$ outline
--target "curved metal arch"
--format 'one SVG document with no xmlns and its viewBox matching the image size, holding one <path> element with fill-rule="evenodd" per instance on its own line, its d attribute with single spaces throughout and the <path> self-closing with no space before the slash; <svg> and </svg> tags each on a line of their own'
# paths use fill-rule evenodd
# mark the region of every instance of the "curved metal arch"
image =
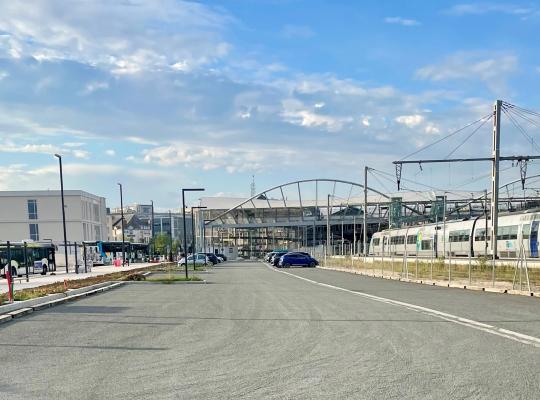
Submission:
<svg viewBox="0 0 540 400">
<path fill-rule="evenodd" d="M 480 196 L 472 199 L 468 202 L 462 206 L 458 207 L 451 211 L 448 215 L 452 215 L 453 213 L 461 210 L 465 208 L 466 208 L 473 203 L 478 200 L 482 200 L 484 198 L 484 194 Z M 521 178 L 514 180 L 502 185 L 503 186 L 499 186 L 499 190 L 500 190 L 516 183 L 521 182 Z M 535 174 L 537 175 L 533 175 L 525 177 L 525 180 L 531 179 L 535 178 L 540 177 L 540 174 Z M 492 190 L 488 190 L 490 191 L 486 191 L 486 196 L 487 194 L 491 195 L 492 194 Z"/>
<path fill-rule="evenodd" d="M 281 189 L 284 187 L 294 185 L 300 185 L 301 183 L 316 182 L 327 182 L 340 183 L 359 187 L 364 188 L 364 185 L 355 182 L 337 179 L 320 178 L 322 179 L 309 179 L 294 181 L 272 187 L 256 194 L 248 199 L 243 201 L 235 206 L 222 213 L 216 217 L 212 219 L 207 221 L 206 224 L 209 224 L 216 220 L 221 218 L 231 212 L 256 199 L 262 195 L 277 189 Z M 391 199 L 389 196 L 375 189 L 367 187 L 367 190 L 378 194 L 382 196 L 387 199 Z"/>
</svg>

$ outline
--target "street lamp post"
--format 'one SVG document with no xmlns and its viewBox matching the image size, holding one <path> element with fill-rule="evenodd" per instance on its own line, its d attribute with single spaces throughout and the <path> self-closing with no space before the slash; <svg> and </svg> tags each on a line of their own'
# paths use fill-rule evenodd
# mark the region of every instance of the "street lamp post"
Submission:
<svg viewBox="0 0 540 400">
<path fill-rule="evenodd" d="M 169 262 L 172 262 L 173 260 L 172 250 L 173 242 L 172 238 L 173 234 L 173 229 L 172 224 L 173 222 L 171 212 L 169 209 L 169 221 L 170 227 L 169 234 L 170 232 L 169 239 Z"/>
<path fill-rule="evenodd" d="M 123 206 L 123 191 L 122 184 L 118 182 L 120 194 L 121 210 L 121 219 L 122 239 L 122 266 L 125 266 L 125 232 Z"/>
<path fill-rule="evenodd" d="M 63 177 L 62 160 L 62 156 L 58 154 L 55 154 L 59 161 L 60 180 L 61 188 L 61 197 L 62 213 L 63 229 L 64 245 L 64 249 L 66 268 L 66 273 L 68 273 L 68 265 L 67 242 L 66 224 L 65 211 L 64 193 L 63 184 Z"/>
<path fill-rule="evenodd" d="M 205 209 L 208 207 L 204 206 L 192 206 L 191 208 L 191 212 L 192 232 L 192 243 L 193 265 L 194 271 L 196 266 L 195 262 L 196 246 L 196 241 L 195 230 L 194 223 L 195 225 L 194 214 L 194 210 L 197 209 Z M 187 262 L 187 257 L 186 259 L 186 264 Z"/>
<path fill-rule="evenodd" d="M 152 260 L 154 257 L 155 250 L 154 235 L 154 203 L 152 199 L 151 202 L 151 238 L 152 254 Z"/>
<path fill-rule="evenodd" d="M 186 231 L 185 210 L 185 192 L 188 191 L 190 192 L 195 191 L 203 191 L 206 189 L 200 188 L 183 188 L 182 191 L 182 205 L 183 221 L 184 247 L 183 245 L 186 259 L 185 266 L 185 276 L 187 280 L 188 278 L 187 261 L 187 239 L 186 235 L 187 235 Z"/>
</svg>

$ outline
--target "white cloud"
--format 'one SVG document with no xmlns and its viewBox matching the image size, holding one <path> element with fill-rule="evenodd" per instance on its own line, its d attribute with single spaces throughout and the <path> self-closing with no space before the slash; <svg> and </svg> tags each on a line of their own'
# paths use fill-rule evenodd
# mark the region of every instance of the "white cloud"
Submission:
<svg viewBox="0 0 540 400">
<path fill-rule="evenodd" d="M 156 164 L 166 167 L 184 164 L 189 167 L 205 170 L 224 169 L 229 173 L 243 172 L 248 171 L 258 171 L 268 167 L 277 160 L 280 160 L 280 164 L 288 164 L 293 160 L 295 152 L 287 147 L 263 146 L 237 147 L 219 147 L 182 142 L 184 143 L 173 143 L 169 145 L 145 150 L 143 153 L 143 163 Z"/>
<path fill-rule="evenodd" d="M 0 152 L 9 153 L 25 153 L 48 154 L 55 155 L 53 154 L 71 155 L 75 157 L 84 159 L 89 158 L 90 152 L 85 150 L 77 149 L 69 146 L 63 147 L 57 146 L 50 144 L 18 144 L 12 141 L 8 140 L 0 144 Z"/>
<path fill-rule="evenodd" d="M 32 57 L 40 62 L 54 60 L 73 60 L 93 66 L 103 67 L 117 74 L 131 74 L 146 70 L 163 70 L 186 63 L 192 68 L 214 62 L 227 54 L 230 46 L 221 38 L 223 30 L 233 19 L 222 10 L 195 2 L 179 0 L 144 0 L 111 3 L 107 0 L 96 0 L 89 2 L 54 0 L 32 3 L 30 13 L 27 1 L 13 0 L 3 4 L 0 16 L 0 31 L 5 33 L 0 39 L 0 51 L 13 58 Z"/>
<path fill-rule="evenodd" d="M 367 116 L 363 117 L 362 117 L 361 121 L 363 126 L 369 127 L 370 125 L 370 121 L 371 117 Z"/>
<path fill-rule="evenodd" d="M 325 103 L 323 102 L 317 102 L 319 103 L 315 103 L 314 106 L 317 109 L 323 108 L 325 105 Z"/>
<path fill-rule="evenodd" d="M 496 4 L 484 2 L 480 2 L 478 3 L 464 3 L 455 5 L 447 10 L 446 13 L 457 16 L 470 15 L 478 15 L 490 13 L 500 13 L 513 15 L 523 17 L 538 14 L 538 9 L 531 7 L 526 7 L 515 4 L 508 3 L 504 4 Z"/>
<path fill-rule="evenodd" d="M 424 121 L 425 117 L 421 115 L 417 114 L 413 115 L 405 115 L 399 116 L 394 120 L 397 122 L 406 126 L 410 128 L 415 127 L 419 125 Z"/>
<path fill-rule="evenodd" d="M 281 115 L 284 120 L 292 124 L 310 128 L 321 128 L 331 132 L 337 132 L 342 130 L 345 125 L 353 121 L 353 118 L 349 116 L 334 116 L 318 114 L 306 108 L 299 100 L 293 99 L 287 99 L 282 102 L 283 111 L 282 109 Z"/>
<path fill-rule="evenodd" d="M 109 86 L 108 82 L 95 81 L 87 84 L 82 92 L 83 95 L 88 95 L 100 90 L 105 90 L 109 88 Z"/>
<path fill-rule="evenodd" d="M 9 73 L 5 71 L 0 70 L 0 81 L 1 81 L 9 76 Z"/>
<path fill-rule="evenodd" d="M 440 133 L 440 129 L 433 123 L 427 123 L 425 127 L 424 128 L 424 132 L 429 135 L 436 134 Z"/>
<path fill-rule="evenodd" d="M 116 152 L 112 149 L 107 149 L 106 151 L 105 149 L 105 154 L 109 156 L 115 156 L 116 154 Z"/>
<path fill-rule="evenodd" d="M 62 144 L 64 145 L 63 146 L 72 148 L 75 147 L 81 147 L 86 145 L 86 143 L 82 142 L 66 142 Z"/>
<path fill-rule="evenodd" d="M 77 158 L 85 159 L 89 158 L 90 154 L 90 152 L 83 150 L 82 150 L 77 149 L 72 151 L 73 156 Z"/>
<path fill-rule="evenodd" d="M 493 91 L 500 91 L 505 84 L 507 77 L 518 69 L 518 59 L 515 55 L 509 54 L 490 54 L 471 52 L 462 52 L 449 56 L 440 63 L 425 66 L 416 71 L 416 76 L 421 79 L 430 80 L 436 82 L 454 80 L 466 80 L 470 81 L 479 80 L 483 82 Z"/>
<path fill-rule="evenodd" d="M 396 24 L 404 26 L 416 26 L 420 25 L 420 22 L 416 20 L 412 19 L 403 18 L 398 16 L 399 17 L 386 17 L 383 21 L 389 24 Z"/>
<path fill-rule="evenodd" d="M 159 143 L 153 140 L 141 137 L 135 136 L 129 136 L 125 138 L 128 141 L 136 144 L 149 145 L 159 145 Z"/>
</svg>

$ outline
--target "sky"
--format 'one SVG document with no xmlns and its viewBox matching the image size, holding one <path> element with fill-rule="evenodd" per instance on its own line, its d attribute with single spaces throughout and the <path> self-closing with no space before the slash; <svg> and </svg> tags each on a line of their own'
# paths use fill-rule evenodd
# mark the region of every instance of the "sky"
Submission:
<svg viewBox="0 0 540 400">
<path fill-rule="evenodd" d="M 537 41 L 540 24 L 540 4 L 531 1 L 452 2 L 448 1 L 242 0 L 212 1 L 148 0 L 25 0 L 0 3 L 0 190 L 59 189 L 58 164 L 52 153 L 63 154 L 65 189 L 81 189 L 107 198 L 108 206 L 119 205 L 118 181 L 124 185 L 124 203 L 155 203 L 158 209 L 178 207 L 181 187 L 205 187 L 205 196 L 248 196 L 253 174 L 258 191 L 291 181 L 314 178 L 333 178 L 362 182 L 364 165 L 393 175 L 393 162 L 489 114 L 497 98 L 528 109 L 540 110 L 540 54 Z M 483 190 L 488 184 L 489 164 L 406 165 L 402 171 L 411 188 L 439 187 L 466 190 Z M 475 126 L 414 156 L 420 158 L 489 156 L 491 143 L 490 120 L 461 145 Z M 501 154 L 508 155 L 535 153 L 538 124 L 522 119 L 527 136 L 508 121 L 503 121 Z M 520 178 L 517 167 L 505 165 L 500 183 Z M 378 179 L 371 184 L 379 190 L 395 190 L 395 181 Z M 538 173 L 536 163 L 530 163 L 529 174 Z"/>
</svg>

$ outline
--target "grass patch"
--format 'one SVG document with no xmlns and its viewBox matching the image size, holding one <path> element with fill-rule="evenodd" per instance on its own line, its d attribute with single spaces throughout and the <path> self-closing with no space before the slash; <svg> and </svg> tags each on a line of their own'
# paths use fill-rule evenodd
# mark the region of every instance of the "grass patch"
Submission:
<svg viewBox="0 0 540 400">
<path fill-rule="evenodd" d="M 456 259 L 450 260 L 435 259 L 431 262 L 425 259 L 410 259 L 404 261 L 402 257 L 396 256 L 393 261 L 390 257 L 383 260 L 377 259 L 370 263 L 364 263 L 361 258 L 353 260 L 349 257 L 343 258 L 330 258 L 326 261 L 328 266 L 361 271 L 368 274 L 406 277 L 410 279 L 448 281 L 449 277 L 453 281 L 461 281 L 468 285 L 469 275 L 469 266 L 466 258 L 464 264 L 458 264 Z M 482 257 L 471 260 L 470 271 L 471 284 L 489 285 L 492 280 L 492 270 L 491 261 Z M 504 264 L 498 263 L 495 267 L 495 282 L 511 289 L 515 272 L 515 262 L 509 261 Z M 540 290 L 540 268 L 534 268 L 528 267 L 528 273 L 532 292 Z M 516 275 L 516 284 L 520 276 Z"/>
<path fill-rule="evenodd" d="M 185 277 L 174 276 L 170 277 L 163 277 L 159 278 L 157 277 L 151 278 L 147 278 L 146 281 L 149 282 L 163 283 L 165 284 L 177 282 L 199 281 L 203 281 L 200 277 L 196 276 L 190 276 L 187 278 Z"/>
<path fill-rule="evenodd" d="M 76 280 L 67 280 L 67 289 L 76 289 L 93 285 L 109 281 L 113 281 L 128 280 L 128 276 L 139 275 L 143 272 L 160 270 L 158 269 L 167 267 L 163 265 L 154 265 L 127 271 L 122 271 Z M 15 291 L 14 296 L 14 301 L 20 301 L 32 299 L 45 296 L 49 294 L 66 293 L 66 288 L 63 282 L 57 282 L 52 284 L 40 286 L 35 288 L 24 289 Z M 9 302 L 7 293 L 2 293 L 0 296 L 0 305 L 5 304 Z M 131 280 L 134 278 L 129 278 Z"/>
</svg>

